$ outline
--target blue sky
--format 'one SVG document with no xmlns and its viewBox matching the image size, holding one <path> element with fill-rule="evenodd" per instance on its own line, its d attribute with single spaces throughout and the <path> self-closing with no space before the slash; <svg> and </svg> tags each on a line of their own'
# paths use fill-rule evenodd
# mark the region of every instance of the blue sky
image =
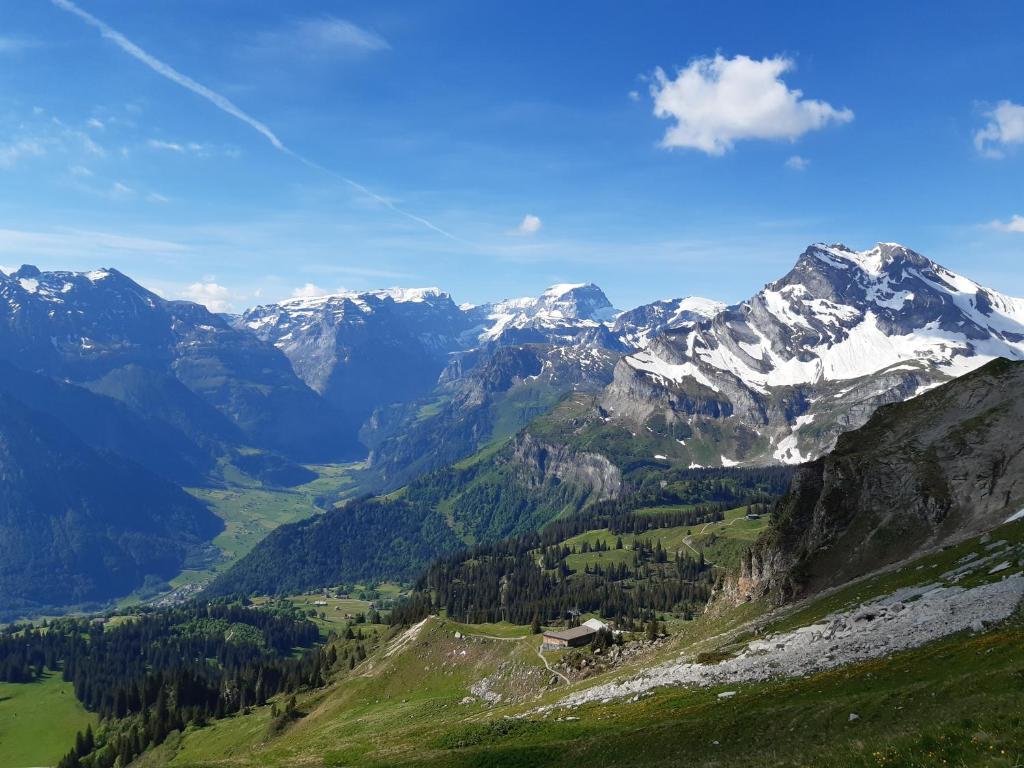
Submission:
<svg viewBox="0 0 1024 768">
<path fill-rule="evenodd" d="M 877 241 L 899 241 L 998 290 L 1024 296 L 1024 29 L 1024 6 L 1015 2 L 924 3 L 596 2 L 329 2 L 251 3 L 238 0 L 0 1 L 0 265 L 76 269 L 113 265 L 167 296 L 188 296 L 231 311 L 309 291 L 438 284 L 462 302 L 538 293 L 551 282 L 595 281 L 619 307 L 687 293 L 738 301 L 784 273 L 807 243 L 823 240 L 865 249 Z M 124 36 L 102 35 L 99 22 Z"/>
</svg>

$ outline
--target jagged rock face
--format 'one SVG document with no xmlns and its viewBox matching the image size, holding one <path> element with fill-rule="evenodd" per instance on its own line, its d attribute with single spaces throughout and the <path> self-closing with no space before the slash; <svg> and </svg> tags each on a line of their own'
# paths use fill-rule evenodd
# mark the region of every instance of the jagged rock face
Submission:
<svg viewBox="0 0 1024 768">
<path fill-rule="evenodd" d="M 302 459 L 316 460 L 344 456 L 346 449 L 331 426 L 338 416 L 295 376 L 286 358 L 279 351 L 250 334 L 232 328 L 224 318 L 190 302 L 163 300 L 112 268 L 85 273 L 44 272 L 27 265 L 8 277 L 0 272 L 0 355 L 22 368 L 82 384 L 103 380 L 104 395 L 126 390 L 115 381 L 124 373 L 138 383 L 137 369 L 150 372 L 153 382 L 171 377 L 229 419 L 251 445 L 280 450 Z M 221 440 L 223 430 L 209 438 Z M 132 408 L 138 400 L 124 401 Z"/>
<path fill-rule="evenodd" d="M 289 358 L 296 373 L 311 387 L 346 415 L 349 430 L 357 429 L 379 406 L 418 398 L 429 392 L 448 363 L 448 354 L 464 346 L 461 337 L 473 326 L 470 318 L 454 304 L 449 295 L 436 289 L 397 289 L 292 300 L 247 310 L 239 324 L 280 349 Z"/>
<path fill-rule="evenodd" d="M 512 460 L 522 471 L 521 475 L 530 487 L 539 487 L 554 479 L 589 491 L 592 500 L 596 501 L 616 498 L 622 493 L 622 480 L 621 471 L 605 457 L 595 453 L 574 451 L 565 446 L 554 446 L 537 439 L 526 432 L 518 438 L 514 447 Z"/>
<path fill-rule="evenodd" d="M 839 245 L 808 247 L 791 272 L 744 303 L 723 310 L 710 319 L 664 332 L 643 350 L 621 359 L 601 405 L 616 418 L 639 425 L 654 415 L 686 425 L 720 452 L 723 464 L 799 463 L 829 450 L 843 431 L 861 425 L 879 405 L 901 401 L 999 356 L 1024 359 L 1024 301 L 990 291 L 899 245 L 883 243 L 868 251 L 857 253 Z"/>
<path fill-rule="evenodd" d="M 1024 398 L 1024 362 L 996 361 L 908 402 L 880 408 L 864 427 L 843 435 L 832 453 L 799 469 L 789 494 L 777 504 L 771 530 L 746 554 L 739 574 L 728 579 L 723 594 L 734 602 L 766 594 L 779 601 L 848 581 L 889 564 L 993 528 L 1024 507 Z"/>
</svg>

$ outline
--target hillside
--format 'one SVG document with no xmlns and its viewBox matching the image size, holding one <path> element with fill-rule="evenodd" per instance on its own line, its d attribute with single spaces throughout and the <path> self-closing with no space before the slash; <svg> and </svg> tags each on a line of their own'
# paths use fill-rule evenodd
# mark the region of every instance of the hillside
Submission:
<svg viewBox="0 0 1024 768">
<path fill-rule="evenodd" d="M 554 520 L 570 518 L 580 532 L 607 524 L 598 519 L 612 510 L 631 511 L 654 505 L 683 504 L 687 509 L 702 504 L 717 504 L 721 509 L 769 499 L 785 491 L 789 470 L 718 470 L 708 473 L 680 470 L 645 476 L 646 482 L 624 482 L 618 469 L 600 455 L 580 451 L 554 450 L 525 433 L 510 442 L 484 450 L 471 459 L 427 474 L 388 496 L 344 502 L 323 515 L 278 528 L 210 586 L 206 594 L 280 594 L 350 582 L 395 580 L 413 582 L 435 557 L 478 543 L 490 543 L 539 531 Z"/>
<path fill-rule="evenodd" d="M 224 318 L 192 302 L 165 300 L 112 268 L 85 272 L 44 272 L 27 264 L 9 276 L 0 272 L 0 356 L 18 367 L 84 386 L 118 398 L 142 417 L 166 419 L 170 425 L 216 444 L 232 433 L 254 447 L 278 451 L 291 458 L 306 461 L 335 459 L 353 455 L 353 450 L 331 426 L 338 414 L 295 375 L 287 358 L 280 351 L 247 332 L 232 328 Z"/>
<path fill-rule="evenodd" d="M 122 457 L 89 448 L 53 418 L 31 410 L 4 393 L 0 398 L 0 620 L 53 607 L 97 602 L 122 595 L 142 585 L 148 576 L 161 582 L 179 573 L 189 555 L 217 534 L 223 525 L 205 506 L 175 486 Z"/>
<path fill-rule="evenodd" d="M 914 555 L 993 528 L 1024 507 L 1024 460 L 1019 426 L 1024 422 L 1024 362 L 998 360 L 910 401 L 881 408 L 862 428 L 843 435 L 832 453 L 799 469 L 789 494 L 778 503 L 771 528 L 746 557 L 738 578 L 728 587 L 734 600 L 767 593 L 780 600 L 839 584 Z"/>
<path fill-rule="evenodd" d="M 1019 611 L 976 633 L 948 630 L 932 641 L 828 669 L 751 681 L 716 680 L 719 670 L 746 647 L 761 606 L 741 606 L 725 614 L 670 626 L 671 637 L 649 644 L 630 639 L 635 655 L 590 674 L 561 665 L 558 652 L 545 652 L 555 669 L 569 672 L 567 683 L 547 669 L 538 653 L 539 639 L 524 626 L 469 625 L 435 617 L 385 635 L 360 664 L 335 666 L 326 687 L 299 694 L 296 705 L 299 716 L 283 729 L 275 726 L 271 706 L 186 729 L 140 759 L 140 767 L 338 765 L 367 766 L 573 766 L 585 762 L 610 766 L 725 765 L 748 766 L 824 765 L 862 768 L 879 765 L 1011 765 L 1024 750 L 1017 714 L 1024 702 L 1017 674 L 1024 659 L 1024 620 Z M 869 584 L 860 590 L 859 600 L 887 599 L 896 583 L 920 583 L 937 564 L 928 558 L 906 564 L 887 583 Z M 711 683 L 698 685 L 658 685 L 652 671 L 679 667 L 705 669 Z M 602 695 L 615 684 L 646 680 L 653 685 L 622 697 Z M 1022 523 L 998 533 L 1020 547 Z M 976 537 L 952 557 L 986 550 Z M 828 612 L 845 606 L 812 603 L 808 608 Z M 604 664 L 594 652 L 576 652 L 591 663 Z M 816 627 L 795 613 L 796 627 Z"/>
</svg>

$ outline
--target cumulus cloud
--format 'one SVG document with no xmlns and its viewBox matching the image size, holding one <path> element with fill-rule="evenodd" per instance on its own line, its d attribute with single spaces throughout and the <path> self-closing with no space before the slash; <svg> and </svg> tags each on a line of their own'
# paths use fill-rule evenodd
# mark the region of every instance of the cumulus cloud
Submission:
<svg viewBox="0 0 1024 768">
<path fill-rule="evenodd" d="M 975 133 L 974 142 L 976 149 L 984 156 L 994 158 L 1000 158 L 1004 156 L 1004 150 L 1011 145 L 1024 143 L 1024 106 L 1005 100 L 998 103 L 995 108 L 986 113 L 990 121 Z"/>
<path fill-rule="evenodd" d="M 310 282 L 308 282 L 300 287 L 293 290 L 291 294 L 292 298 L 313 298 L 328 295 L 329 292 Z"/>
<path fill-rule="evenodd" d="M 787 168 L 798 171 L 804 171 L 810 164 L 810 160 L 799 155 L 793 155 L 786 160 L 785 164 Z"/>
<path fill-rule="evenodd" d="M 179 292 L 178 297 L 206 306 L 211 312 L 228 312 L 233 308 L 232 295 L 227 288 L 215 282 L 194 282 Z"/>
<path fill-rule="evenodd" d="M 660 145 L 666 148 L 691 148 L 713 155 L 722 155 L 733 148 L 735 141 L 757 139 L 794 140 L 810 131 L 820 129 L 831 123 L 849 123 L 854 117 L 852 110 L 835 108 L 827 102 L 803 98 L 802 90 L 789 88 L 780 77 L 795 66 L 792 60 L 780 56 L 758 60 L 741 55 L 731 59 L 718 55 L 713 58 L 698 59 L 672 77 L 659 67 L 655 72 L 650 89 L 654 102 L 654 113 L 657 117 L 676 121 L 666 132 Z"/>
<path fill-rule="evenodd" d="M 542 227 L 542 221 L 538 216 L 531 214 L 526 214 L 517 228 L 517 233 L 524 235 L 533 235 L 540 231 Z"/>
<path fill-rule="evenodd" d="M 994 220 L 988 224 L 988 228 L 998 231 L 1008 233 L 1019 233 L 1024 234 L 1024 216 L 1020 215 L 1014 215 L 1007 221 Z"/>
</svg>

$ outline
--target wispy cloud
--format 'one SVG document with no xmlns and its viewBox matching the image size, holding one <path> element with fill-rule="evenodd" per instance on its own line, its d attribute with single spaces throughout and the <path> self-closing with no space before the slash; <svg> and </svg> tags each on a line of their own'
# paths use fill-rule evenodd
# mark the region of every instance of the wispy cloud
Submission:
<svg viewBox="0 0 1024 768">
<path fill-rule="evenodd" d="M 150 148 L 160 150 L 166 150 L 181 153 L 185 153 L 185 148 L 182 144 L 155 139 L 151 139 L 146 143 Z"/>
<path fill-rule="evenodd" d="M 347 20 L 331 16 L 295 20 L 281 29 L 259 35 L 252 48 L 260 54 L 320 59 L 364 54 L 377 51 L 389 50 L 391 46 L 384 38 Z"/>
<path fill-rule="evenodd" d="M 795 67 L 793 60 L 780 56 L 757 60 L 741 55 L 729 59 L 717 54 L 714 58 L 698 59 L 672 77 L 659 68 L 655 71 L 650 89 L 654 102 L 654 115 L 676 122 L 665 131 L 661 147 L 697 149 L 711 155 L 722 155 L 733 148 L 735 141 L 757 139 L 792 140 L 832 123 L 849 123 L 855 116 L 849 108 L 837 109 L 827 102 L 804 98 L 802 90 L 789 88 L 781 76 Z"/>
<path fill-rule="evenodd" d="M 21 256 L 39 256 L 83 258 L 101 257 L 112 252 L 135 254 L 174 254 L 188 251 L 188 247 L 179 243 L 131 235 L 83 230 L 66 230 L 46 232 L 0 228 L 0 253 Z"/>
<path fill-rule="evenodd" d="M 1024 216 L 1020 215 L 1013 215 L 1008 221 L 994 220 L 985 225 L 987 228 L 1001 232 L 1008 233 L 1019 233 L 1024 234 Z"/>
<path fill-rule="evenodd" d="M 30 157 L 39 157 L 46 154 L 46 147 L 42 141 L 34 139 L 22 139 L 8 144 L 0 145 L 0 168 L 11 168 L 23 159 Z"/>
<path fill-rule="evenodd" d="M 995 108 L 986 113 L 990 121 L 975 133 L 974 142 L 977 151 L 986 157 L 999 159 L 1004 156 L 1006 148 L 1011 145 L 1024 144 L 1024 105 L 1020 105 L 1004 100 L 999 103 Z"/>
<path fill-rule="evenodd" d="M 80 8 L 70 0 L 50 0 L 55 6 L 74 15 L 99 31 L 102 37 L 112 42 L 128 54 L 169 80 L 205 99 L 221 110 L 246 124 L 265 138 L 277 149 L 313 169 L 331 176 L 371 198 L 386 208 L 445 237 L 458 242 L 466 243 L 466 241 L 438 226 L 427 219 L 400 208 L 385 197 L 374 192 L 362 184 L 315 162 L 287 147 L 267 125 L 248 114 L 225 97 L 175 69 L 170 65 L 151 55 L 105 22 Z"/>
<path fill-rule="evenodd" d="M 0 55 L 7 54 L 17 54 L 30 49 L 39 47 L 40 43 L 34 39 L 10 36 L 0 36 Z"/>
</svg>

